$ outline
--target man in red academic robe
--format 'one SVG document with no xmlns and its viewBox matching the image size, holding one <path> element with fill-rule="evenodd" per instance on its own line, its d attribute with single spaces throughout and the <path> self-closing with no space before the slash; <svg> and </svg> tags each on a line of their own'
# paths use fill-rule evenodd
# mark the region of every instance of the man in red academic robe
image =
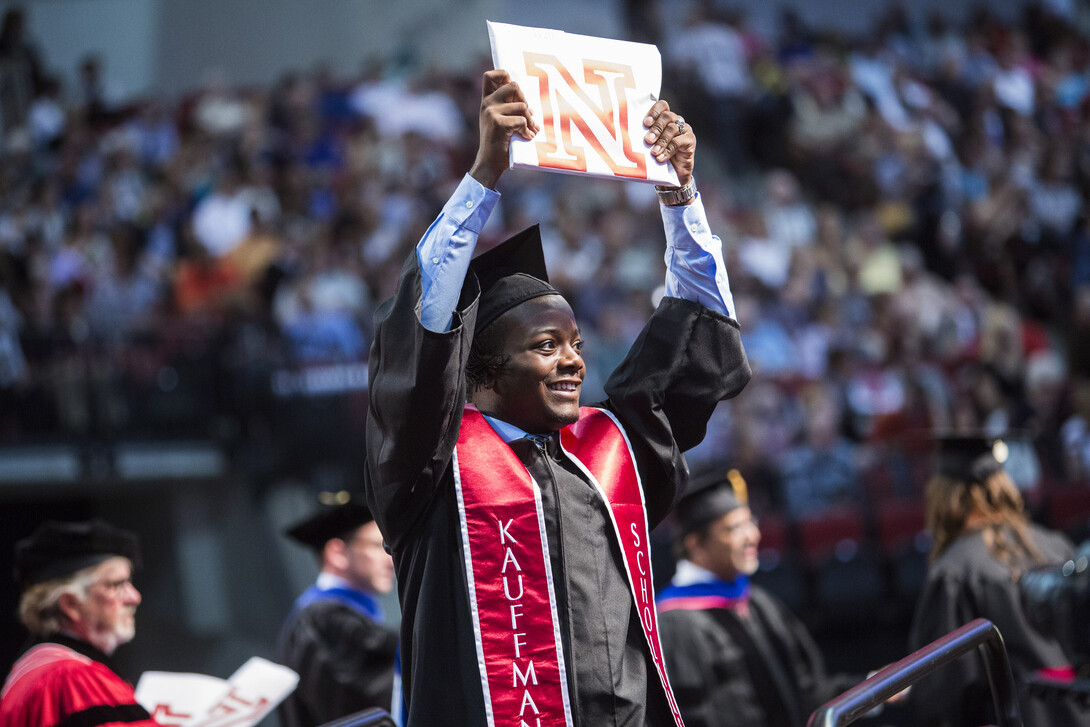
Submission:
<svg viewBox="0 0 1090 727">
<path fill-rule="evenodd" d="M 83 727 L 153 727 L 157 724 L 135 699 L 133 688 L 110 667 L 110 658 L 116 648 L 132 639 L 135 632 L 134 614 L 142 598 L 131 580 L 133 566 L 140 561 L 136 536 L 100 520 L 76 523 L 48 521 L 16 546 L 16 575 L 21 591 L 19 616 L 33 637 L 31 646 L 14 665 L 0 693 L 0 725 L 7 727 L 51 727 L 77 724 Z"/>
</svg>

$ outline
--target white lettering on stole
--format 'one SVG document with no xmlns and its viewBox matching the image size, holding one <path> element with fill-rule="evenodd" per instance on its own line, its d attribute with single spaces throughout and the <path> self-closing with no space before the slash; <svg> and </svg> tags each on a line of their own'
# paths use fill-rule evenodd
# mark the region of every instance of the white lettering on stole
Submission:
<svg viewBox="0 0 1090 727">
<path fill-rule="evenodd" d="M 502 545 L 506 543 L 506 539 L 510 539 L 514 544 L 519 542 L 511 536 L 507 530 L 513 522 L 513 518 L 505 523 L 498 521 L 500 536 L 500 544 Z"/>
<path fill-rule="evenodd" d="M 515 569 L 518 571 L 522 570 L 512 550 L 509 546 L 506 550 L 504 561 L 501 568 L 501 573 L 505 573 L 509 562 L 513 564 Z"/>
<path fill-rule="evenodd" d="M 528 645 L 526 641 L 520 640 L 520 637 L 524 637 L 525 633 L 521 632 L 513 633 L 513 638 L 515 654 L 515 658 L 520 658 L 521 654 L 520 647 Z"/>
<path fill-rule="evenodd" d="M 525 673 L 521 672 L 516 664 L 512 662 L 513 676 L 513 687 L 517 687 L 520 680 L 524 688 L 529 680 L 535 687 L 538 683 L 534 666 L 534 662 L 531 660 L 528 665 L 527 669 Z"/>
<path fill-rule="evenodd" d="M 632 534 L 634 547 L 638 548 L 636 556 L 639 581 L 640 602 L 643 606 L 641 615 L 644 626 L 648 633 L 653 633 L 653 615 L 650 605 L 651 600 L 649 592 L 648 570 L 644 566 L 645 555 L 644 550 L 640 548 L 641 540 L 636 523 L 630 523 L 630 530 Z"/>
<path fill-rule="evenodd" d="M 510 544 L 519 545 L 519 541 L 511 535 L 509 530 L 514 523 L 514 519 L 503 522 L 498 520 L 500 546 L 505 548 L 504 559 L 500 569 L 505 597 L 510 602 L 511 632 L 514 658 L 511 663 L 512 671 L 512 688 L 517 689 L 521 687 L 523 691 L 522 703 L 518 717 L 522 727 L 541 727 L 541 717 L 526 716 L 535 723 L 531 724 L 523 719 L 528 706 L 534 715 L 540 715 L 540 711 L 537 707 L 529 691 L 530 686 L 539 686 L 534 663 L 532 659 L 521 669 L 516 660 L 521 658 L 523 648 L 528 647 L 527 633 L 518 631 L 518 621 L 526 615 L 521 611 L 525 605 L 519 602 L 525 594 L 522 569 Z M 515 572 L 514 576 L 517 580 L 517 593 L 512 594 L 511 581 L 512 576 L 507 575 L 508 566 L 512 566 Z"/>
<path fill-rule="evenodd" d="M 503 577 L 504 592 L 507 599 L 513 601 L 521 600 L 523 593 L 523 578 L 521 573 L 517 575 L 518 581 L 518 595 L 513 597 L 510 594 L 508 578 L 507 575 Z"/>
<path fill-rule="evenodd" d="M 527 705 L 531 708 L 535 714 L 540 714 L 540 712 L 536 707 L 528 690 L 524 692 L 522 704 L 520 709 L 519 716 L 521 718 L 525 712 Z"/>
<path fill-rule="evenodd" d="M 518 603 L 510 605 L 511 617 L 511 627 L 513 631 L 517 629 L 517 618 L 521 617 L 523 614 L 515 609 L 522 609 L 522 604 Z"/>
</svg>

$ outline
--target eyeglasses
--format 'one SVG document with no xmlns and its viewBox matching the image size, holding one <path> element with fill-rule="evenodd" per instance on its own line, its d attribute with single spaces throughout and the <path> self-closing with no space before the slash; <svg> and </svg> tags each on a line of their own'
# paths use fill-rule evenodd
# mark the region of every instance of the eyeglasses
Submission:
<svg viewBox="0 0 1090 727">
<path fill-rule="evenodd" d="M 126 586 L 135 588 L 131 576 L 123 579 L 113 580 L 96 581 L 93 585 L 99 585 L 105 590 L 111 593 L 117 593 L 124 589 Z"/>
</svg>

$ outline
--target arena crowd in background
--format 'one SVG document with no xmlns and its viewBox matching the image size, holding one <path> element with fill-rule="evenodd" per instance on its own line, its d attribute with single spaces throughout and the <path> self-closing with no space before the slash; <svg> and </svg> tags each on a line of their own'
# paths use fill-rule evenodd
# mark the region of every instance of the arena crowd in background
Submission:
<svg viewBox="0 0 1090 727">
<path fill-rule="evenodd" d="M 734 467 L 743 472 L 756 510 L 791 517 L 842 504 L 870 509 L 892 499 L 919 499 L 933 430 L 1019 430 L 1028 440 L 1008 466 L 1033 508 L 1044 508 L 1050 492 L 1090 487 L 1090 131 L 1090 14 L 1075 2 L 1030 6 L 1016 23 L 1003 22 L 982 7 L 962 27 L 895 8 L 864 37 L 845 37 L 809 27 L 787 11 L 774 38 L 755 34 L 741 13 L 699 4 L 684 27 L 663 25 L 655 3 L 631 3 L 630 38 L 657 43 L 666 64 L 663 94 L 700 131 L 705 163 L 699 186 L 714 229 L 722 231 L 744 342 L 756 375 L 744 395 L 720 408 L 706 440 L 689 458 L 695 472 Z M 0 164 L 0 443 L 195 435 L 217 438 L 239 455 L 255 476 L 269 475 L 290 443 L 309 435 L 333 456 L 360 450 L 360 430 L 301 415 L 297 400 L 333 391 L 350 403 L 346 420 L 361 426 L 371 312 L 393 289 L 399 267 L 449 194 L 476 147 L 479 68 L 455 74 L 417 66 L 410 58 L 364 63 L 358 77 L 336 77 L 325 69 L 301 69 L 267 88 L 238 88 L 223 74 L 184 99 L 150 97 L 120 105 L 109 92 L 109 69 L 91 57 L 81 66 L 80 87 L 62 88 L 9 17 L 1 34 L 3 160 Z M 654 305 L 663 276 L 656 197 L 649 186 L 522 172 L 505 176 L 501 206 L 482 238 L 487 244 L 540 220 L 554 284 L 572 300 L 585 332 L 590 375 L 610 371 Z M 603 381 L 589 378 L 583 399 L 594 401 Z"/>
</svg>

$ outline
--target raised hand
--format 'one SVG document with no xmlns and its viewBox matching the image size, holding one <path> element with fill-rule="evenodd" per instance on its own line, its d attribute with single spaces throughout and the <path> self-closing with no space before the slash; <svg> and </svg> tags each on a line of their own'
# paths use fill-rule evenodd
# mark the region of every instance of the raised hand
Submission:
<svg viewBox="0 0 1090 727">
<path fill-rule="evenodd" d="M 679 114 L 671 111 L 667 102 L 658 99 L 644 119 L 644 126 L 649 129 L 644 138 L 645 142 L 649 144 L 653 155 L 657 161 L 662 162 L 669 160 L 676 170 L 681 186 L 685 186 L 692 177 L 695 159 L 696 138 L 692 129 Z"/>
<path fill-rule="evenodd" d="M 484 186 L 494 189 L 501 174 L 508 168 L 510 139 L 515 134 L 530 141 L 540 129 L 532 117 L 532 112 L 517 83 L 511 81 L 506 71 L 497 69 L 485 73 L 483 79 L 482 101 L 480 111 L 480 139 L 477 155 L 469 174 Z"/>
</svg>

